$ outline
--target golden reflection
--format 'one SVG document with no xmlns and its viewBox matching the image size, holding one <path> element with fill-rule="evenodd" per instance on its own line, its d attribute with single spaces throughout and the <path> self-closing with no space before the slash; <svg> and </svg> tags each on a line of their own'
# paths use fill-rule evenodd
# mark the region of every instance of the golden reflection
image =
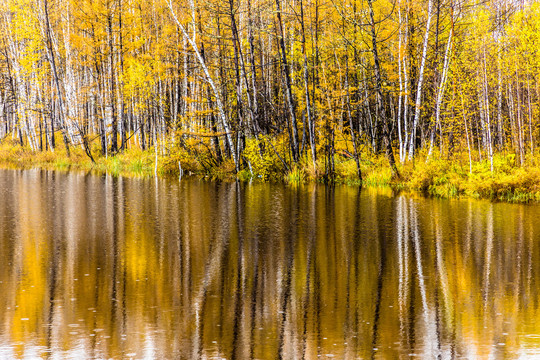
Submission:
<svg viewBox="0 0 540 360">
<path fill-rule="evenodd" d="M 0 207 L 0 358 L 54 357 L 190 359 L 219 357 L 228 359 L 409 358 L 411 354 L 442 359 L 479 357 L 513 358 L 539 355 L 540 350 L 540 312 L 538 288 L 539 227 L 537 206 L 498 204 L 474 200 L 454 201 L 397 196 L 386 191 L 311 184 L 294 188 L 275 184 L 211 183 L 185 178 L 181 181 L 125 178 L 69 173 L 1 170 L 0 187 L 4 201 Z"/>
</svg>

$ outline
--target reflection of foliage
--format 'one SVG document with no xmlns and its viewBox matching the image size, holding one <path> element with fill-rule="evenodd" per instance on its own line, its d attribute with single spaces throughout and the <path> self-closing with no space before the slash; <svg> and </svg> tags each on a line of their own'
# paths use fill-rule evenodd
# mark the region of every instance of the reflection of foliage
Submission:
<svg viewBox="0 0 540 360">
<path fill-rule="evenodd" d="M 26 339 L 25 334 L 39 332 L 43 326 L 46 326 L 47 320 L 43 317 L 46 313 L 47 309 L 48 285 L 49 285 L 48 270 L 46 265 L 49 260 L 49 251 L 50 246 L 46 232 L 37 222 L 30 221 L 34 218 L 40 218 L 46 216 L 43 206 L 32 206 L 30 198 L 21 194 L 19 214 L 21 221 L 19 231 L 22 246 L 19 271 L 14 272 L 17 276 L 16 287 L 14 303 L 13 316 L 10 333 L 13 338 L 13 342 L 19 345 L 23 344 Z M 23 355 L 22 346 L 18 346 L 19 356 Z"/>
<path fill-rule="evenodd" d="M 0 172 L 0 188 L 9 190 L 0 218 L 0 251 L 7 266 L 0 267 L 0 288 L 0 303 L 5 321 L 0 324 L 3 341 L 18 344 L 17 357 L 28 356 L 34 346 L 53 346 L 56 356 L 67 357 L 77 347 L 100 358 L 122 357 L 129 353 L 141 354 L 151 341 L 157 357 L 192 357 L 194 344 L 200 344 L 203 356 L 231 357 L 233 343 L 238 347 L 238 357 L 274 358 L 280 350 L 279 338 L 283 335 L 285 359 L 304 352 L 310 360 L 322 352 L 344 358 L 350 354 L 370 358 L 375 343 L 379 357 L 396 358 L 405 353 L 427 354 L 430 339 L 440 342 L 443 353 L 452 348 L 455 354 L 466 358 L 492 355 L 495 347 L 509 358 L 536 348 L 539 313 L 538 304 L 526 300 L 538 298 L 536 235 L 537 209 L 470 200 L 464 202 L 395 196 L 386 188 L 326 187 L 311 183 L 294 187 L 271 184 L 213 183 L 191 180 L 173 181 L 55 173 L 54 172 Z M 290 298 L 284 299 L 285 273 L 290 279 Z M 433 329 L 439 330 L 439 337 L 430 337 Z M 377 298 L 381 312 L 376 318 Z M 409 335 L 415 333 L 415 342 L 411 344 Z"/>
</svg>

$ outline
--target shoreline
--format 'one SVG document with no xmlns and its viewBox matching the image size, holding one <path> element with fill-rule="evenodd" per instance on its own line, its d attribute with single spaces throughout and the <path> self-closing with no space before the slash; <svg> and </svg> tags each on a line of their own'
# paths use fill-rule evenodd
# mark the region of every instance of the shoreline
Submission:
<svg viewBox="0 0 540 360">
<path fill-rule="evenodd" d="M 425 158 L 419 157 L 413 162 L 407 162 L 397 165 L 401 174 L 401 179 L 394 179 L 384 156 L 365 158 L 361 159 L 363 178 L 362 184 L 358 179 L 353 158 L 337 161 L 335 176 L 331 182 L 339 184 L 389 188 L 395 191 L 415 192 L 424 196 L 451 199 L 484 199 L 497 202 L 518 203 L 531 203 L 540 202 L 540 164 L 536 165 L 540 158 L 530 158 L 528 166 L 516 167 L 513 155 L 497 154 L 495 172 L 491 172 L 487 160 L 464 164 L 459 156 L 454 157 L 452 161 L 432 156 L 427 162 Z M 170 156 L 158 156 L 158 165 L 156 169 L 155 155 L 153 151 L 130 150 L 111 156 L 95 156 L 95 163 L 91 162 L 81 149 L 73 149 L 69 158 L 63 150 L 35 152 L 17 145 L 7 145 L 3 143 L 0 147 L 0 167 L 15 169 L 38 168 L 63 171 L 77 170 L 93 172 L 97 174 L 109 173 L 115 176 L 148 177 L 179 177 L 178 161 L 182 164 L 183 174 L 209 180 L 231 180 L 269 182 L 280 182 L 288 184 L 298 184 L 312 182 L 325 182 L 319 171 L 315 171 L 307 165 L 300 164 L 287 172 L 272 173 L 268 172 L 257 173 L 251 168 L 244 169 L 235 174 L 232 164 L 225 162 L 218 167 L 202 168 L 196 159 Z"/>
</svg>

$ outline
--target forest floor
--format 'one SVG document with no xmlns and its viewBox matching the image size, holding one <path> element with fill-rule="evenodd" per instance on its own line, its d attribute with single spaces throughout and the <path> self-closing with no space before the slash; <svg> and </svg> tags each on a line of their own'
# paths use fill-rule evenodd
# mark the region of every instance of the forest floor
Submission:
<svg viewBox="0 0 540 360">
<path fill-rule="evenodd" d="M 400 178 L 393 177 L 385 157 L 372 155 L 361 158 L 362 186 L 388 187 L 400 191 L 417 191 L 429 196 L 445 198 L 482 198 L 497 201 L 526 203 L 540 201 L 540 155 L 533 156 L 529 155 L 521 164 L 513 153 L 507 154 L 500 153 L 495 155 L 493 173 L 488 159 L 469 161 L 468 154 L 454 154 L 450 157 L 436 153 L 429 157 L 421 153 L 414 160 L 398 164 Z M 313 181 L 324 181 L 324 161 L 319 161 L 317 171 L 310 165 L 299 165 L 291 170 L 270 171 L 266 169 L 247 167 L 236 175 L 231 161 L 225 161 L 219 166 L 201 166 L 199 161 L 190 157 L 167 154 L 157 156 L 157 165 L 155 151 L 127 150 L 114 156 L 95 156 L 94 164 L 80 148 L 72 148 L 69 158 L 64 149 L 59 148 L 54 151 L 33 151 L 10 140 L 4 140 L 0 145 L 0 166 L 4 168 L 24 169 L 37 167 L 54 170 L 78 170 L 96 173 L 109 173 L 113 175 L 144 177 L 155 176 L 179 176 L 178 162 L 182 164 L 184 175 L 192 175 L 203 178 L 227 180 L 258 181 L 282 181 L 288 183 L 303 183 Z M 351 185 L 359 185 L 355 161 L 345 156 L 336 156 L 334 182 Z M 275 163 L 267 166 L 276 169 Z"/>
</svg>

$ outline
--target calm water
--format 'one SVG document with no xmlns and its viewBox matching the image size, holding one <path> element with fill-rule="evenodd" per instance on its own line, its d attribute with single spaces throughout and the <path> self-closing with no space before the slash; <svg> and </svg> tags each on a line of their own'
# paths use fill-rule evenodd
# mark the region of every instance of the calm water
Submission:
<svg viewBox="0 0 540 360">
<path fill-rule="evenodd" d="M 24 171 L 0 170 L 0 358 L 46 358 L 225 359 L 414 358 L 532 358 L 540 355 L 540 207 L 499 204 L 469 200 L 453 201 L 395 196 L 390 191 L 314 185 L 295 187 L 267 184 L 245 184 L 122 178 L 34 170 Z"/>
</svg>

